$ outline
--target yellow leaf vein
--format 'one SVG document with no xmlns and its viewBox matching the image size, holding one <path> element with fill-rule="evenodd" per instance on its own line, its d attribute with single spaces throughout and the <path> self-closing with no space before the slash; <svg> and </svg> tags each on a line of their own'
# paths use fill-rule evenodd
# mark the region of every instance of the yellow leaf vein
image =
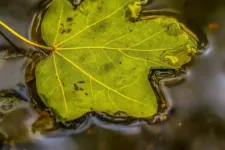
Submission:
<svg viewBox="0 0 225 150">
<path fill-rule="evenodd" d="M 116 90 L 106 85 L 97 79 L 95 78 L 80 67 L 72 61 L 58 52 L 56 51 L 55 53 L 59 55 L 61 57 L 65 59 L 65 61 L 66 61 L 72 65 L 88 77 L 97 83 L 109 90 L 121 96 L 122 97 L 127 99 L 131 101 L 139 104 L 143 106 L 148 107 L 146 104 L 142 103 L 139 101 L 131 98 L 127 96 L 122 94 Z"/>
<path fill-rule="evenodd" d="M 63 9 L 64 5 L 63 4 L 60 12 L 60 13 L 58 25 L 55 39 L 54 40 L 53 46 L 55 46 L 58 36 L 61 22 L 63 11 Z"/>
<path fill-rule="evenodd" d="M 114 50 L 129 51 L 144 52 L 154 52 L 158 51 L 157 52 L 162 51 L 169 50 L 167 51 L 171 50 L 171 51 L 176 49 L 180 47 L 182 46 L 180 46 L 176 48 L 166 48 L 150 49 L 151 50 L 147 49 L 142 49 L 126 48 L 119 48 L 99 46 L 89 46 L 87 47 L 81 47 L 65 48 L 57 48 L 58 51 L 74 50 L 89 49 L 99 49 L 110 50 Z"/>
<path fill-rule="evenodd" d="M 66 98 L 63 86 L 59 76 L 56 62 L 55 56 L 53 53 L 53 58 L 55 70 L 57 78 L 58 81 L 61 88 L 63 98 L 64 102 L 65 109 L 67 116 L 68 114 L 68 110 L 67 105 Z"/>
<path fill-rule="evenodd" d="M 146 62 L 154 64 L 161 66 L 169 67 L 170 69 L 170 66 L 166 64 L 160 63 L 159 63 L 145 59 L 143 59 L 138 57 L 134 57 L 129 55 L 125 53 L 120 50 L 117 50 L 125 56 L 129 58 L 141 61 L 144 61 L 146 64 Z"/>
<path fill-rule="evenodd" d="M 145 39 L 144 39 L 141 41 L 129 47 L 130 48 L 134 47 L 152 38 L 161 33 L 165 31 L 167 29 L 164 29 L 160 31 Z"/>
<path fill-rule="evenodd" d="M 116 66 L 115 62 L 108 56 L 106 52 L 102 49 L 102 51 L 108 60 L 112 63 L 113 63 L 114 66 L 117 72 L 117 73 L 121 73 L 120 72 Z"/>
<path fill-rule="evenodd" d="M 64 43 L 68 41 L 82 33 L 93 26 L 94 26 L 103 21 L 109 18 L 113 15 L 120 11 L 120 10 L 124 8 L 125 5 L 117 9 L 113 12 L 105 17 L 97 21 L 90 25 L 88 25 L 83 29 L 78 32 L 72 36 L 62 41 L 55 46 L 58 47 Z M 127 6 L 127 3 L 126 4 Z"/>
<path fill-rule="evenodd" d="M 110 95 L 110 90 L 108 88 L 107 93 L 107 94 L 110 100 L 115 108 L 116 109 L 118 109 L 118 107 L 113 100 Z"/>
<path fill-rule="evenodd" d="M 147 24 L 141 27 L 142 28 L 137 29 L 132 32 L 126 33 L 128 34 L 123 34 L 123 35 L 108 42 L 103 45 L 103 47 L 105 47 L 111 43 L 123 38 L 127 36 L 132 34 L 133 33 L 138 31 L 141 30 L 146 27 Z"/>
<path fill-rule="evenodd" d="M 45 61 L 40 70 L 40 73 L 38 74 L 42 74 L 43 70 L 46 66 L 49 61 L 50 60 L 51 60 L 52 55 L 49 56 L 47 61 Z"/>
</svg>

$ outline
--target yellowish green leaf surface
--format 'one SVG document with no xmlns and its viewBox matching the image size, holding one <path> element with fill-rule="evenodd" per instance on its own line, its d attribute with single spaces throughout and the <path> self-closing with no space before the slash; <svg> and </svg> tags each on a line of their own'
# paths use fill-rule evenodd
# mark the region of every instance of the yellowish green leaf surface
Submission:
<svg viewBox="0 0 225 150">
<path fill-rule="evenodd" d="M 156 97 L 150 85 L 148 78 L 149 71 L 154 68 L 172 68 L 176 69 L 187 63 L 191 60 L 191 54 L 195 53 L 197 43 L 194 39 L 181 29 L 181 26 L 175 19 L 167 17 L 160 17 L 149 20 L 141 20 L 133 22 L 129 20 L 138 20 L 139 13 L 141 8 L 139 1 L 127 0 L 84 0 L 75 10 L 71 3 L 67 0 L 53 0 L 45 15 L 41 26 L 42 36 L 47 45 L 55 48 L 51 55 L 40 61 L 36 69 L 36 77 L 38 93 L 47 106 L 51 108 L 61 121 L 67 121 L 76 119 L 89 112 L 104 112 L 110 115 L 114 116 L 116 112 L 124 112 L 129 116 L 140 118 L 150 117 L 156 114 L 158 106 Z"/>
</svg>

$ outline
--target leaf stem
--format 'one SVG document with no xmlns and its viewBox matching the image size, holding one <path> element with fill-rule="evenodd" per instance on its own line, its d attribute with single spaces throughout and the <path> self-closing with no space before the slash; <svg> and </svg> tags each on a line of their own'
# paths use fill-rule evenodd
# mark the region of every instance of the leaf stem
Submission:
<svg viewBox="0 0 225 150">
<path fill-rule="evenodd" d="M 53 51 L 54 48 L 52 47 L 44 46 L 33 42 L 29 40 L 22 36 L 7 25 L 3 22 L 1 21 L 0 20 L 0 25 L 6 29 L 11 33 L 23 41 L 29 44 L 42 49 Z"/>
</svg>

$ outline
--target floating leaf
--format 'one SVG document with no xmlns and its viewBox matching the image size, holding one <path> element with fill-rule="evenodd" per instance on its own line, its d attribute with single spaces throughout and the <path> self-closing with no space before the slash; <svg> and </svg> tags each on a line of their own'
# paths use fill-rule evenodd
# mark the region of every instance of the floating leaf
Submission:
<svg viewBox="0 0 225 150">
<path fill-rule="evenodd" d="M 191 54 L 195 53 L 197 43 L 195 39 L 182 30 L 184 25 L 179 24 L 175 19 L 167 17 L 159 17 L 149 20 L 137 20 L 141 6 L 139 1 L 123 0 L 85 0 L 75 9 L 69 0 L 54 0 L 51 4 L 44 17 L 41 27 L 42 37 L 48 46 L 54 47 L 54 51 L 46 58 L 40 61 L 36 69 L 36 79 L 38 92 L 44 102 L 57 115 L 59 120 L 67 121 L 76 119 L 89 112 L 104 112 L 110 115 L 115 116 L 118 112 L 122 112 L 129 116 L 140 118 L 150 117 L 156 114 L 158 106 L 156 97 L 153 90 L 150 85 L 148 78 L 149 70 L 154 69 L 171 68 L 176 69 L 187 63 L 191 60 Z"/>
</svg>

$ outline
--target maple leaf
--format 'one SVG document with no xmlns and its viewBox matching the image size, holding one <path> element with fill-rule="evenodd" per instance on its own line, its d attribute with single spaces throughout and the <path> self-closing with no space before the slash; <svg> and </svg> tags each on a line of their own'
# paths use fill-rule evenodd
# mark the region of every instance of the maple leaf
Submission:
<svg viewBox="0 0 225 150">
<path fill-rule="evenodd" d="M 123 112 L 130 116 L 137 118 L 145 118 L 150 117 L 157 113 L 158 106 L 156 97 L 148 79 L 148 74 L 151 69 L 160 69 L 164 68 L 171 69 L 176 69 L 187 63 L 191 60 L 191 54 L 194 54 L 197 48 L 197 43 L 195 39 L 183 30 L 183 26 L 175 19 L 167 17 L 159 17 L 149 20 L 139 20 L 132 23 L 132 18 L 136 20 L 141 8 L 140 1 L 126 0 L 84 0 L 75 10 L 72 4 L 67 0 L 54 0 L 49 7 L 45 15 L 41 25 L 42 37 L 48 46 L 55 48 L 50 56 L 40 61 L 36 68 L 36 81 L 38 93 L 47 106 L 57 115 L 59 120 L 67 121 L 76 119 L 89 112 L 104 112 L 113 117 L 117 112 Z"/>
</svg>

